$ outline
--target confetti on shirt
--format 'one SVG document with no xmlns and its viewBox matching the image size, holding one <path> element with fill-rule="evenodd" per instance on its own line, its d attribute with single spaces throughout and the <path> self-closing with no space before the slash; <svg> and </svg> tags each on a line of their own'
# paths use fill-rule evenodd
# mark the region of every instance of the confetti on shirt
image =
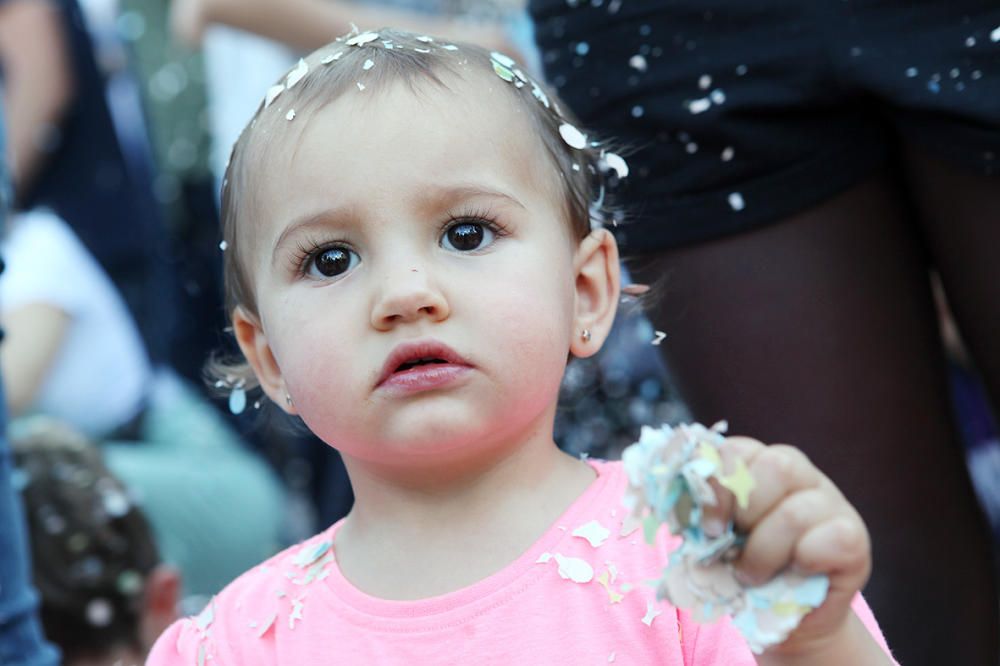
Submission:
<svg viewBox="0 0 1000 666">
<path fill-rule="evenodd" d="M 657 598 L 669 600 L 676 607 L 689 610 L 696 622 L 712 622 L 728 614 L 756 654 L 784 640 L 799 624 L 806 614 L 823 603 L 828 590 L 829 580 L 824 575 L 804 576 L 784 571 L 762 586 L 745 586 L 738 581 L 732 564 L 744 545 L 745 537 L 736 533 L 731 520 L 718 535 L 707 535 L 702 526 L 703 507 L 717 504 L 717 497 L 709 481 L 713 479 L 732 492 L 741 506 L 746 506 L 755 484 L 744 462 L 739 460 L 727 473 L 718 449 L 724 442 L 725 423 L 721 422 L 710 429 L 698 424 L 682 425 L 675 428 L 665 425 L 659 429 L 643 427 L 639 441 L 625 449 L 621 458 L 630 482 L 624 503 L 643 526 L 646 542 L 652 544 L 661 525 L 666 524 L 670 532 L 682 538 L 682 544 L 671 554 L 669 564 L 658 583 Z M 648 608 L 645 620 L 653 621 Z"/>
</svg>

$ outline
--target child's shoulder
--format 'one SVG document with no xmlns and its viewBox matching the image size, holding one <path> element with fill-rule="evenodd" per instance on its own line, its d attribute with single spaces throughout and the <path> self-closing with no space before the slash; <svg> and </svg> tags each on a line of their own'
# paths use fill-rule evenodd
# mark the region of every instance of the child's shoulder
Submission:
<svg viewBox="0 0 1000 666">
<path fill-rule="evenodd" d="M 300 543 L 285 549 L 236 578 L 214 597 L 198 615 L 177 621 L 159 638 L 150 653 L 147 664 L 203 663 L 203 655 L 213 655 L 239 649 L 248 635 L 261 638 L 274 631 L 277 623 L 287 623 L 292 629 L 302 617 L 303 602 L 312 584 L 325 579 L 334 565 L 331 530 L 327 530 Z M 250 656 L 228 654 L 241 660 Z"/>
</svg>

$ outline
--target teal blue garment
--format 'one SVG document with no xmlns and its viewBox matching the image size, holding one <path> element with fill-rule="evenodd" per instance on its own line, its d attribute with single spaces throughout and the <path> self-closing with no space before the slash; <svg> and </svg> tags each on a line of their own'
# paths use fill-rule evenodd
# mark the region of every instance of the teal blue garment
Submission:
<svg viewBox="0 0 1000 666">
<path fill-rule="evenodd" d="M 143 441 L 108 443 L 102 446 L 108 467 L 134 492 L 152 526 L 164 561 L 179 567 L 184 579 L 185 597 L 209 597 L 241 573 L 278 551 L 285 506 L 285 495 L 274 473 L 259 457 L 246 448 L 216 410 L 191 387 L 171 373 L 163 372 L 156 379 L 143 426 Z"/>
</svg>

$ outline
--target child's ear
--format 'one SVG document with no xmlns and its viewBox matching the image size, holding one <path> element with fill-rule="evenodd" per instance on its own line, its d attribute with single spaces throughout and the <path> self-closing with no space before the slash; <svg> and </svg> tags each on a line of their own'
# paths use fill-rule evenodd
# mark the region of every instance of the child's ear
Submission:
<svg viewBox="0 0 1000 666">
<path fill-rule="evenodd" d="M 232 319 L 233 329 L 238 345 L 254 372 L 264 393 L 277 405 L 289 414 L 295 414 L 291 400 L 287 398 L 287 392 L 280 369 L 272 352 L 264 332 L 257 318 L 240 306 L 233 310 Z"/>
<path fill-rule="evenodd" d="M 598 229 L 591 232 L 579 245 L 574 263 L 576 277 L 575 288 L 575 313 L 570 350 L 576 357 L 589 357 L 599 350 L 610 331 L 615 317 L 620 296 L 620 270 L 617 244 L 611 233 L 605 229 Z M 585 335 L 582 331 L 589 331 L 590 335 Z"/>
</svg>

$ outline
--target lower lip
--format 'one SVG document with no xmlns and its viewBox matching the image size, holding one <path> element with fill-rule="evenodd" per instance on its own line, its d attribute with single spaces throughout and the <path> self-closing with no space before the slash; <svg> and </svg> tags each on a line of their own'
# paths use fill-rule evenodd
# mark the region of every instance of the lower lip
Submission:
<svg viewBox="0 0 1000 666">
<path fill-rule="evenodd" d="M 377 387 L 398 395 L 403 395 L 443 388 L 453 384 L 471 372 L 472 368 L 464 365 L 448 364 L 436 364 L 415 367 L 401 372 L 393 373 Z"/>
</svg>

